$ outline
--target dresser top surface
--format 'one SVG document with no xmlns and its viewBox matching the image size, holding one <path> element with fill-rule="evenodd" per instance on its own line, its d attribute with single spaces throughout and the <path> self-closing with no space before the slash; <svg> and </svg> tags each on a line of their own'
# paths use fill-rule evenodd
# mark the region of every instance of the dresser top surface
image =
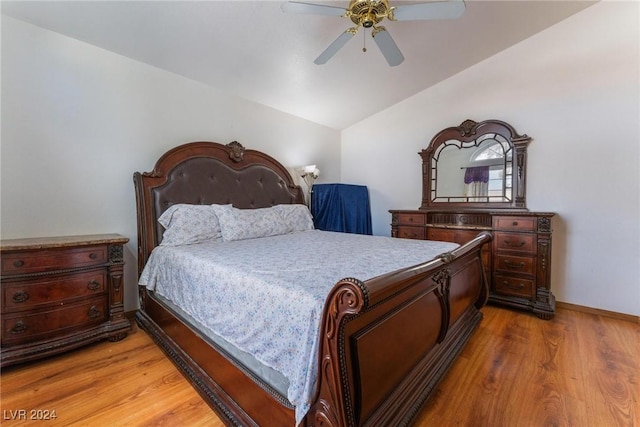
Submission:
<svg viewBox="0 0 640 427">
<path fill-rule="evenodd" d="M 395 209 L 388 212 L 392 213 L 415 214 L 462 214 L 467 215 L 471 214 L 497 216 L 545 216 L 550 217 L 556 215 L 554 212 L 544 212 L 524 210 L 517 210 L 505 209 L 501 210 L 461 209 Z"/>
<path fill-rule="evenodd" d="M 4 239 L 0 239 L 0 252 L 16 250 L 31 250 L 61 248 L 105 244 L 124 244 L 128 242 L 130 238 L 117 234 L 114 233 L 110 234 L 79 235 L 69 236 L 39 237 L 30 238 Z"/>
</svg>

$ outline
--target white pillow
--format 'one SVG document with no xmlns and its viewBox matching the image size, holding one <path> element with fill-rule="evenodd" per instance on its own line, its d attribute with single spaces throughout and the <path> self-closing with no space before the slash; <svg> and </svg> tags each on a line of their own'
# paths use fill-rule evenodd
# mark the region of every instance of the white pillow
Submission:
<svg viewBox="0 0 640 427">
<path fill-rule="evenodd" d="M 183 245 L 203 242 L 208 241 L 214 241 L 222 239 L 220 224 L 217 216 L 211 205 L 176 204 L 168 208 L 160 217 L 158 221 L 165 229 L 160 245 L 170 246 Z"/>
<path fill-rule="evenodd" d="M 223 206 L 214 204 L 213 208 L 217 215 L 220 222 L 223 241 L 230 241 L 272 236 L 288 233 L 288 227 L 280 215 L 272 208 L 246 209 L 238 209 L 228 205 Z"/>
<path fill-rule="evenodd" d="M 302 204 L 283 204 L 274 206 L 274 208 L 282 217 L 288 228 L 288 232 L 292 233 L 293 232 L 305 231 L 314 229 L 314 225 L 313 218 L 307 206 Z"/>
</svg>

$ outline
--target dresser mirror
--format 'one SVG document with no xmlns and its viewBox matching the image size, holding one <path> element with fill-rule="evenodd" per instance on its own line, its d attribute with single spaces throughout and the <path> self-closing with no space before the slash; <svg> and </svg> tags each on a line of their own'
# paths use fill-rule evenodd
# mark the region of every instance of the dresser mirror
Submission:
<svg viewBox="0 0 640 427">
<path fill-rule="evenodd" d="M 466 120 L 460 125 L 442 130 L 432 139 L 428 147 L 419 153 L 423 162 L 423 192 L 421 209 L 449 207 L 526 209 L 525 187 L 526 169 L 526 150 L 531 138 L 526 135 L 519 135 L 511 125 L 497 120 L 488 120 L 478 123 L 472 120 Z"/>
</svg>

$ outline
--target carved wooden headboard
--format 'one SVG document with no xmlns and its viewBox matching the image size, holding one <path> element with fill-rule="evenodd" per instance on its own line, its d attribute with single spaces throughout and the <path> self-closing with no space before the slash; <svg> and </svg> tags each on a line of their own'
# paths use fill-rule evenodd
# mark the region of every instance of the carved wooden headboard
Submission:
<svg viewBox="0 0 640 427">
<path fill-rule="evenodd" d="M 161 242 L 163 229 L 157 220 L 164 211 L 172 205 L 180 203 L 193 204 L 232 204 L 238 208 L 257 208 L 268 207 L 279 204 L 304 203 L 304 197 L 301 187 L 295 184 L 291 176 L 284 166 L 268 155 L 259 151 L 246 149 L 239 143 L 234 141 L 226 145 L 213 142 L 193 142 L 178 146 L 165 153 L 156 163 L 153 171 L 143 173 L 137 172 L 133 175 L 136 196 L 138 235 L 138 274 L 140 274 L 151 252 Z"/>
</svg>

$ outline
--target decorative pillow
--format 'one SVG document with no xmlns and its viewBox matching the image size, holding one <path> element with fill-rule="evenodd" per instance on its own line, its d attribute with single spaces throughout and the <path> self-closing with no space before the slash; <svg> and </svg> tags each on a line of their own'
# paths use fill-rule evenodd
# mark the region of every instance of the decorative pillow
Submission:
<svg viewBox="0 0 640 427">
<path fill-rule="evenodd" d="M 160 245 L 170 246 L 183 245 L 218 240 L 222 239 L 220 224 L 217 216 L 211 205 L 176 204 L 168 208 L 160 217 L 158 221 L 165 229 Z"/>
<path fill-rule="evenodd" d="M 246 209 L 238 209 L 228 205 L 223 206 L 214 204 L 213 208 L 217 215 L 220 222 L 223 241 L 229 241 L 271 236 L 288 233 L 288 227 L 280 215 L 272 208 Z"/>
<path fill-rule="evenodd" d="M 274 206 L 274 208 L 282 217 L 285 223 L 288 227 L 288 233 L 310 230 L 314 230 L 314 225 L 313 218 L 307 206 L 302 204 L 283 204 Z"/>
</svg>

